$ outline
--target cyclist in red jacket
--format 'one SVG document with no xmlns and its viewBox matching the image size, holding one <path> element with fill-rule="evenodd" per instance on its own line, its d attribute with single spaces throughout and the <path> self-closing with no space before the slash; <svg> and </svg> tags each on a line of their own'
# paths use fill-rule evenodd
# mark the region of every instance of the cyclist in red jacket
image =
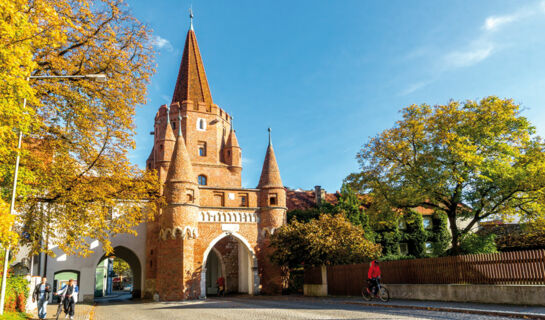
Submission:
<svg viewBox="0 0 545 320">
<path fill-rule="evenodd" d="M 379 264 L 379 262 L 375 260 L 371 262 L 370 267 L 368 273 L 368 279 L 370 283 L 370 288 L 372 293 L 375 295 L 377 294 L 378 284 L 378 280 L 381 276 L 381 272 Z"/>
</svg>

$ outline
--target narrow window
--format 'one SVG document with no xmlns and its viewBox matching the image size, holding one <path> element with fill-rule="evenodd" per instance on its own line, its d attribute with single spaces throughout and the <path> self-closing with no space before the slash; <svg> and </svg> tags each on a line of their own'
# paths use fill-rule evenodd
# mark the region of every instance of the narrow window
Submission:
<svg viewBox="0 0 545 320">
<path fill-rule="evenodd" d="M 187 192 L 186 196 L 187 198 L 187 202 L 189 203 L 193 203 L 194 197 L 194 190 L 190 189 L 188 189 Z"/>
<path fill-rule="evenodd" d="M 270 205 L 276 205 L 277 203 L 277 196 L 278 195 L 275 194 L 271 195 L 269 199 L 270 201 L 269 200 Z"/>
<path fill-rule="evenodd" d="M 199 141 L 198 144 L 198 152 L 199 156 L 205 157 L 207 152 L 206 147 L 206 142 Z"/>
<path fill-rule="evenodd" d="M 176 122 L 172 122 L 173 131 L 174 130 L 176 130 Z"/>
<path fill-rule="evenodd" d="M 206 120 L 202 118 L 198 118 L 197 121 L 197 130 L 201 131 L 205 131 L 206 129 Z"/>
<path fill-rule="evenodd" d="M 248 195 L 244 193 L 245 194 L 239 194 L 240 200 L 240 206 L 243 207 L 247 207 L 248 205 Z"/>
<path fill-rule="evenodd" d="M 199 175 L 198 178 L 198 184 L 201 185 L 207 185 L 207 177 L 203 175 Z"/>
</svg>

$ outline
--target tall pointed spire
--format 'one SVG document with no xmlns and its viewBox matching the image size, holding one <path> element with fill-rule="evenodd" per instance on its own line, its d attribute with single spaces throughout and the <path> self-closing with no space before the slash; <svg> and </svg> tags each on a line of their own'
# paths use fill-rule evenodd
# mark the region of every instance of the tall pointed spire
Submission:
<svg viewBox="0 0 545 320">
<path fill-rule="evenodd" d="M 282 180 L 281 179 L 279 170 L 274 151 L 272 144 L 271 135 L 271 130 L 269 127 L 269 145 L 268 145 L 264 161 L 261 175 L 259 183 L 257 188 L 283 188 Z"/>
<path fill-rule="evenodd" d="M 201 56 L 197 42 L 195 33 L 193 29 L 193 14 L 190 8 L 190 28 L 187 34 L 181 63 L 172 101 L 181 103 L 186 100 L 191 100 L 195 103 L 204 102 L 208 104 L 213 103 Z"/>
</svg>

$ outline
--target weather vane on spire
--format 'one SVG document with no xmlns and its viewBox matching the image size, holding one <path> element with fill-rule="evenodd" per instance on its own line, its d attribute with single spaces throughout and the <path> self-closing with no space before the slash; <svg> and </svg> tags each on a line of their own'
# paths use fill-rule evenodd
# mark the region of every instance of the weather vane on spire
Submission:
<svg viewBox="0 0 545 320">
<path fill-rule="evenodd" d="M 269 145 L 272 145 L 271 136 L 271 131 L 272 131 L 270 127 L 268 128 L 269 140 Z"/>
<path fill-rule="evenodd" d="M 193 25 L 193 21 L 194 15 L 192 10 L 192 6 L 191 5 L 189 9 L 190 25 L 190 30 L 194 31 L 192 30 L 194 30 Z"/>
</svg>

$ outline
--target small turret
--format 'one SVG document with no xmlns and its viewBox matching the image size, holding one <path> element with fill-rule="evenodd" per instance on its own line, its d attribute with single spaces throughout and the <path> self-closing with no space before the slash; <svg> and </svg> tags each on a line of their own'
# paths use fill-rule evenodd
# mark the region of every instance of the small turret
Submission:
<svg viewBox="0 0 545 320">
<path fill-rule="evenodd" d="M 271 130 L 269 127 L 269 141 L 258 186 L 258 201 L 260 217 L 259 224 L 260 236 L 259 240 L 263 249 L 258 254 L 259 272 L 263 285 L 263 292 L 269 294 L 278 294 L 282 284 L 282 276 L 279 269 L 274 267 L 268 257 L 272 254 L 272 249 L 269 245 L 269 236 L 273 233 L 286 222 L 286 191 L 283 186 L 271 139 Z"/>
<path fill-rule="evenodd" d="M 168 204 L 194 204 L 196 199 L 196 195 L 198 192 L 198 188 L 196 176 L 194 174 L 190 158 L 186 147 L 185 140 L 182 134 L 181 125 L 181 116 L 179 116 L 178 136 L 177 136 L 173 152 L 170 166 L 167 175 L 166 182 L 168 189 L 166 193 L 166 200 Z"/>
<path fill-rule="evenodd" d="M 176 140 L 170 123 L 169 110 L 166 105 L 159 110 L 158 125 L 155 133 L 157 136 L 154 148 L 155 154 L 155 161 L 157 165 L 157 168 L 161 185 L 165 183 L 167 174 L 174 149 L 174 147 Z M 161 115 L 166 112 L 166 119 Z"/>
<path fill-rule="evenodd" d="M 146 161 L 146 170 L 150 170 L 154 169 L 155 165 L 154 153 L 154 149 L 153 146 L 149 156 L 148 157 Z"/>
<path fill-rule="evenodd" d="M 194 241 L 198 236 L 198 216 L 199 190 L 193 170 L 189 155 L 186 148 L 186 143 L 182 133 L 180 112 L 179 111 L 178 135 L 176 139 L 171 161 L 166 180 L 165 192 L 167 205 L 159 219 L 161 228 L 158 254 L 165 259 L 158 259 L 158 269 L 163 271 L 157 273 L 157 288 L 162 300 L 179 300 L 189 298 L 196 289 L 194 280 L 191 275 L 195 272 L 193 255 L 194 247 Z M 172 271 L 178 269 L 183 272 Z"/>
<path fill-rule="evenodd" d="M 242 169 L 241 160 L 241 149 L 238 142 L 235 132 L 231 125 L 231 129 L 225 145 L 223 149 L 223 154 L 225 163 L 232 167 L 229 169 L 232 171 L 237 171 L 239 174 Z"/>
</svg>

